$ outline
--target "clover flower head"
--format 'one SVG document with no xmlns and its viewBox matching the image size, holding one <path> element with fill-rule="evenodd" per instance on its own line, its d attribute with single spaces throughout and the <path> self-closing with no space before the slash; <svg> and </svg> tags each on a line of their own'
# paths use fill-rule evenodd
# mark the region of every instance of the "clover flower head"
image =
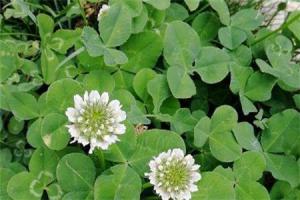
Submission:
<svg viewBox="0 0 300 200">
<path fill-rule="evenodd" d="M 101 18 L 109 9 L 111 7 L 105 4 L 104 3 L 99 11 L 97 19 L 99 22 Z"/>
<path fill-rule="evenodd" d="M 292 11 L 300 10 L 300 2 L 293 1 L 279 0 L 274 0 L 272 1 L 263 1 L 262 5 L 260 9 L 260 12 L 264 15 L 265 19 L 263 23 L 263 25 L 267 25 L 270 30 L 275 30 L 277 29 L 285 22 L 289 12 L 294 12 Z M 278 6 L 282 3 L 286 3 L 286 8 L 282 10 L 278 10 Z"/>
<path fill-rule="evenodd" d="M 126 114 L 121 108 L 120 102 L 117 100 L 113 100 L 109 102 L 109 96 L 107 92 L 101 94 L 97 91 L 94 90 L 89 93 L 87 90 L 82 98 L 79 94 L 74 96 L 74 107 L 69 107 L 65 113 L 70 123 L 67 127 L 70 134 L 73 139 L 72 143 L 76 141 L 79 143 L 83 144 L 83 146 L 90 144 L 90 148 L 89 153 L 92 153 L 95 148 L 107 149 L 110 145 L 119 141 L 118 136 L 125 133 L 126 127 L 122 122 L 126 119 Z"/>
<path fill-rule="evenodd" d="M 171 199 L 176 200 L 187 200 L 191 199 L 191 193 L 197 191 L 198 189 L 195 183 L 201 179 L 201 174 L 200 176 L 199 169 L 200 165 L 195 164 L 194 158 L 190 155 L 185 156 L 183 151 L 180 149 L 172 149 L 161 153 L 149 162 L 150 172 L 144 175 L 149 178 L 152 185 L 154 185 L 154 189 L 157 194 L 161 196 L 162 200 L 167 200 Z"/>
</svg>

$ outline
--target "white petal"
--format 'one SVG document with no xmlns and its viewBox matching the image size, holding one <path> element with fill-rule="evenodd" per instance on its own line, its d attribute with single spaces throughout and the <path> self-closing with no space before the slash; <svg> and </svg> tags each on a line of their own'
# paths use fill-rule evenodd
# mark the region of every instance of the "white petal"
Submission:
<svg viewBox="0 0 300 200">
<path fill-rule="evenodd" d="M 118 124 L 115 128 L 114 133 L 117 134 L 124 134 L 126 131 L 126 126 L 123 124 Z"/>
<path fill-rule="evenodd" d="M 185 192 L 183 196 L 184 199 L 187 200 L 191 199 L 191 193 L 189 192 Z"/>
<path fill-rule="evenodd" d="M 182 159 L 184 157 L 184 153 L 181 149 L 178 148 L 174 149 L 173 148 L 172 155 L 172 156 L 168 158 L 172 158 L 173 157 L 178 159 Z"/>
<path fill-rule="evenodd" d="M 198 187 L 194 184 L 192 184 L 191 186 L 190 184 L 189 190 L 192 192 L 198 191 Z"/>
<path fill-rule="evenodd" d="M 78 141 L 79 144 L 80 142 L 83 146 L 87 146 L 85 145 L 89 144 L 89 142 L 87 138 L 83 136 L 79 136 Z"/>
<path fill-rule="evenodd" d="M 89 97 L 90 101 L 90 102 L 95 103 L 100 101 L 100 95 L 98 91 L 94 90 L 93 89 L 90 93 Z"/>
<path fill-rule="evenodd" d="M 74 103 L 75 107 L 77 110 L 81 110 L 83 107 L 85 105 L 83 100 L 81 96 L 77 95 L 75 95 L 74 98 Z"/>
<path fill-rule="evenodd" d="M 65 113 L 68 118 L 69 121 L 72 122 L 76 122 L 76 121 L 78 114 L 77 110 L 75 108 L 69 107 Z"/>
<path fill-rule="evenodd" d="M 101 98 L 100 102 L 104 105 L 106 105 L 107 104 L 109 100 L 109 96 L 107 92 L 103 92 L 101 96 Z"/>
<path fill-rule="evenodd" d="M 121 111 L 119 112 L 118 112 L 116 120 L 117 122 L 121 122 L 125 120 L 126 118 L 126 112 L 122 111 Z"/>
<path fill-rule="evenodd" d="M 99 145 L 101 149 L 105 150 L 108 149 L 109 144 L 106 142 L 100 142 L 100 145 Z"/>
<path fill-rule="evenodd" d="M 120 102 L 117 100 L 113 100 L 109 103 L 108 107 L 112 110 L 119 110 L 120 108 Z"/>
<path fill-rule="evenodd" d="M 79 130 L 74 126 L 76 125 L 67 125 L 68 131 L 72 137 L 77 138 L 78 138 L 80 134 L 80 130 Z"/>
<path fill-rule="evenodd" d="M 200 167 L 201 166 L 196 164 L 192 166 L 191 169 L 191 170 L 195 171 L 199 169 Z"/>
<path fill-rule="evenodd" d="M 192 182 L 196 182 L 200 180 L 201 178 L 201 177 L 200 173 L 194 172 L 192 174 L 191 180 L 192 178 Z"/>
<path fill-rule="evenodd" d="M 86 103 L 89 102 L 89 95 L 87 91 L 85 91 L 84 96 L 84 100 Z"/>
</svg>

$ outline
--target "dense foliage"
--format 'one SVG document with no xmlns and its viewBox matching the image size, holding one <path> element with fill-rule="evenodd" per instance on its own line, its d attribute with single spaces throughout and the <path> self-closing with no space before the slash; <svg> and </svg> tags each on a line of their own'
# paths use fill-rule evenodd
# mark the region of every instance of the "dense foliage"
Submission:
<svg viewBox="0 0 300 200">
<path fill-rule="evenodd" d="M 300 48 L 300 11 L 290 12 L 285 21 L 278 29 L 271 31 L 264 22 L 265 17 L 259 11 L 261 2 L 240 5 L 235 2 L 220 0 L 123 0 L 64 0 L 5 0 L 0 2 L 1 9 L 0 20 L 0 118 L 0 200 L 37 200 L 41 199 L 60 200 L 113 200 L 159 199 L 145 174 L 149 169 L 149 161 L 162 152 L 177 148 L 193 156 L 200 169 L 202 179 L 197 182 L 198 190 L 192 194 L 192 200 L 300 199 L 300 65 L 295 58 L 296 49 Z M 66 126 L 69 122 L 65 113 L 68 108 L 74 106 L 74 95 L 83 96 L 84 91 L 108 92 L 110 98 L 119 100 L 127 114 L 125 134 L 119 136 L 119 141 L 105 150 L 97 148 L 89 155 L 89 147 L 71 142 L 71 136 Z M 105 3 L 110 6 L 98 15 Z M 284 9 L 284 2 L 277 9 Z"/>
</svg>

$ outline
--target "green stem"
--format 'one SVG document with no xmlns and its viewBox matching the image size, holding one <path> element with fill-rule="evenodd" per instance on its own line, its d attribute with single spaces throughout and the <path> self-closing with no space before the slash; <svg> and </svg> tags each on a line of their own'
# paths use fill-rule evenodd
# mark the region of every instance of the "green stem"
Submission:
<svg viewBox="0 0 300 200">
<path fill-rule="evenodd" d="M 209 4 L 204 5 L 201 9 L 200 9 L 191 14 L 189 17 L 184 20 L 184 21 L 189 22 L 193 19 L 200 13 L 204 10 L 209 7 Z"/>
<path fill-rule="evenodd" d="M 98 159 L 99 159 L 101 170 L 104 170 L 106 166 L 103 152 L 102 151 L 97 149 L 96 151 L 95 149 L 95 153 Z"/>
<path fill-rule="evenodd" d="M 144 183 L 142 187 L 144 189 L 146 189 L 152 187 L 152 184 L 149 182 L 145 183 Z"/>
<path fill-rule="evenodd" d="M 146 117 L 156 117 L 156 115 L 152 114 L 145 114 Z"/>
<path fill-rule="evenodd" d="M 150 197 L 145 197 L 144 200 L 159 200 L 160 198 L 156 196 L 148 196 Z"/>
<path fill-rule="evenodd" d="M 85 49 L 85 47 L 82 47 L 78 49 L 67 57 L 61 62 L 59 64 L 56 70 L 57 71 L 58 71 L 60 67 L 61 67 L 70 60 L 72 59 L 83 52 Z"/>
<path fill-rule="evenodd" d="M 250 44 L 251 46 L 256 44 L 262 41 L 275 34 L 279 32 L 290 25 L 291 24 L 300 18 L 300 14 L 297 15 L 290 20 L 283 24 L 277 29 L 276 30 L 271 32 L 260 38 L 259 38 Z"/>
<path fill-rule="evenodd" d="M 39 36 L 34 34 L 26 33 L 18 32 L 14 32 L 16 33 L 0 33 L 0 36 L 4 36 L 17 35 L 21 35 L 28 36 L 37 37 L 38 39 Z"/>
<path fill-rule="evenodd" d="M 87 27 L 88 23 L 88 22 L 86 18 L 84 10 L 81 5 L 80 0 L 77 0 L 77 2 L 79 6 L 82 17 L 84 21 L 84 23 Z"/>
</svg>

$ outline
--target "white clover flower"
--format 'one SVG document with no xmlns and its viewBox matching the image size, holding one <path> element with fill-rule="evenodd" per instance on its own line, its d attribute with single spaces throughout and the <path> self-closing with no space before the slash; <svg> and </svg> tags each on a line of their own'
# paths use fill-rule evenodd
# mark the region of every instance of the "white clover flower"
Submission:
<svg viewBox="0 0 300 200">
<path fill-rule="evenodd" d="M 275 30 L 278 28 L 285 22 L 289 12 L 294 12 L 292 11 L 300 10 L 300 2 L 291 1 L 283 0 L 271 0 L 269 1 L 263 1 L 260 11 L 264 16 L 265 18 L 263 25 L 268 25 L 268 28 L 271 30 Z M 286 8 L 277 12 L 278 6 L 281 3 L 286 3 Z"/>
<path fill-rule="evenodd" d="M 191 199 L 191 192 L 197 191 L 198 189 L 195 183 L 201 179 L 201 174 L 200 176 L 199 169 L 200 165 L 195 164 L 194 158 L 190 155 L 184 156 L 184 152 L 180 149 L 172 149 L 162 153 L 149 162 L 150 172 L 145 174 L 149 179 L 151 184 L 154 185 L 154 189 L 157 194 L 161 196 L 162 200 L 167 200 L 171 199 L 178 200 L 187 200 Z"/>
<path fill-rule="evenodd" d="M 97 19 L 99 22 L 101 18 L 109 9 L 111 7 L 105 4 L 104 3 L 99 11 Z"/>
<path fill-rule="evenodd" d="M 101 96 L 98 91 L 93 90 L 89 94 L 86 90 L 83 97 L 76 95 L 74 97 L 74 107 L 69 107 L 66 112 L 66 114 L 70 123 L 67 127 L 70 134 L 73 139 L 72 143 L 76 141 L 79 143 L 83 144 L 83 146 L 90 144 L 90 148 L 89 153 L 92 153 L 95 148 L 107 149 L 109 145 L 110 145 L 119 141 L 118 136 L 125 133 L 126 127 L 122 123 L 126 118 L 126 114 L 121 108 L 120 102 L 117 100 L 113 100 L 109 103 L 109 96 L 107 92 L 103 92 Z"/>
</svg>

